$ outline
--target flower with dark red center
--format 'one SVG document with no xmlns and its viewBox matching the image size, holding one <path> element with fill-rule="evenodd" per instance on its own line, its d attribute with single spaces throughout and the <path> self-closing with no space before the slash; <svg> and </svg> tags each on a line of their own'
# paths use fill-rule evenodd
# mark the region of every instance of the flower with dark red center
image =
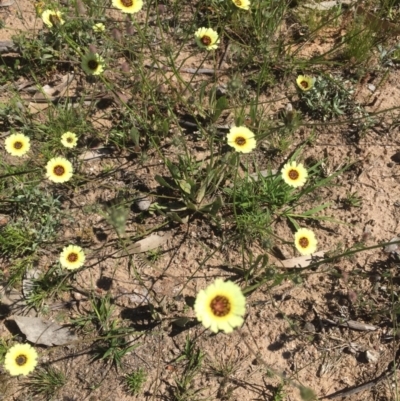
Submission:
<svg viewBox="0 0 400 401">
<path fill-rule="evenodd" d="M 221 330 L 229 334 L 233 329 L 242 325 L 245 312 L 245 298 L 239 286 L 231 281 L 224 282 L 222 279 L 216 279 L 213 283 L 204 290 L 199 291 L 195 302 L 194 309 L 198 320 L 202 322 L 203 326 L 216 333 Z"/>
<path fill-rule="evenodd" d="M 60 26 L 64 24 L 65 22 L 62 18 L 62 13 L 58 11 L 55 11 L 47 9 L 42 14 L 42 19 L 44 23 L 48 28 L 52 28 L 54 26 Z"/>
<path fill-rule="evenodd" d="M 70 270 L 74 270 L 79 268 L 84 265 L 85 257 L 84 250 L 80 247 L 75 245 L 70 245 L 65 247 L 61 253 L 59 258 L 61 266 Z"/>
<path fill-rule="evenodd" d="M 195 33 L 195 39 L 199 47 L 200 47 L 207 50 L 212 50 L 217 49 L 220 40 L 217 32 L 210 28 L 207 28 L 203 27 L 198 29 Z"/>
<path fill-rule="evenodd" d="M 61 136 L 61 142 L 64 146 L 68 148 L 72 148 L 76 146 L 78 138 L 77 138 L 76 134 L 73 133 L 68 131 Z"/>
<path fill-rule="evenodd" d="M 23 134 L 19 133 L 17 134 L 13 134 L 7 137 L 5 141 L 5 148 L 7 152 L 13 156 L 21 157 L 22 156 L 26 154 L 30 149 L 30 141 L 29 137 L 28 137 Z"/>
<path fill-rule="evenodd" d="M 240 8 L 244 10 L 249 10 L 250 5 L 250 1 L 248 0 L 232 0 L 236 7 Z"/>
<path fill-rule="evenodd" d="M 4 365 L 5 370 L 8 371 L 11 376 L 16 376 L 21 375 L 25 376 L 32 372 L 36 368 L 38 355 L 35 349 L 31 345 L 27 344 L 16 344 L 10 348 L 7 352 L 5 356 Z"/>
<path fill-rule="evenodd" d="M 296 80 L 296 82 L 299 88 L 303 91 L 308 91 L 312 89 L 314 85 L 315 81 L 315 79 L 311 77 L 307 76 L 299 75 Z"/>
<path fill-rule="evenodd" d="M 282 172 L 282 177 L 285 182 L 289 185 L 295 188 L 303 186 L 307 180 L 308 174 L 307 170 L 304 168 L 303 164 L 299 163 L 297 164 L 294 160 L 284 165 Z"/>
<path fill-rule="evenodd" d="M 114 7 L 118 9 L 124 13 L 129 13 L 131 14 L 136 13 L 142 9 L 143 5 L 143 0 L 112 0 L 112 3 Z"/>
<path fill-rule="evenodd" d="M 244 126 L 238 127 L 232 127 L 227 135 L 227 143 L 232 147 L 238 152 L 244 153 L 248 153 L 252 151 L 256 146 L 256 142 L 254 134 L 251 130 Z"/>
<path fill-rule="evenodd" d="M 49 161 L 46 166 L 46 175 L 48 179 L 54 182 L 59 183 L 67 182 L 72 177 L 73 173 L 73 168 L 71 163 L 66 159 L 62 157 L 57 157 L 50 160 Z"/>
<path fill-rule="evenodd" d="M 300 228 L 295 234 L 295 245 L 296 249 L 300 252 L 300 254 L 305 256 L 313 253 L 316 251 L 318 242 L 316 239 L 314 232 L 308 229 L 304 228 Z"/>
</svg>

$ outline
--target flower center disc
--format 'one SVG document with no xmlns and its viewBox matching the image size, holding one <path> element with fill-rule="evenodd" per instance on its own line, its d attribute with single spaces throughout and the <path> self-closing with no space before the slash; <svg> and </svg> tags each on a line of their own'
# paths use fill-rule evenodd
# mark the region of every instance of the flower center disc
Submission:
<svg viewBox="0 0 400 401">
<path fill-rule="evenodd" d="M 242 1 L 240 0 L 234 0 L 234 2 L 237 6 L 241 6 L 242 5 Z"/>
<path fill-rule="evenodd" d="M 59 17 L 56 15 L 50 15 L 49 18 L 50 22 L 54 25 L 57 25 L 60 21 Z"/>
<path fill-rule="evenodd" d="M 208 36 L 204 36 L 201 38 L 201 42 L 206 46 L 210 45 L 212 41 L 210 37 Z"/>
<path fill-rule="evenodd" d="M 24 355 L 20 355 L 16 357 L 15 362 L 16 362 L 18 366 L 22 366 L 26 364 L 27 360 L 26 356 Z"/>
<path fill-rule="evenodd" d="M 307 248 L 309 244 L 309 240 L 307 238 L 303 237 L 301 239 L 300 237 L 299 244 L 302 248 Z"/>
<path fill-rule="evenodd" d="M 71 253 L 67 256 L 67 260 L 72 263 L 77 261 L 78 259 L 78 255 L 75 253 Z"/>
<path fill-rule="evenodd" d="M 98 63 L 96 60 L 89 60 L 88 65 L 88 67 L 92 70 L 96 70 L 99 64 Z"/>
<path fill-rule="evenodd" d="M 122 5 L 126 7 L 130 7 L 133 6 L 133 1 L 131 0 L 121 0 Z"/>
<path fill-rule="evenodd" d="M 54 174 L 58 176 L 62 176 L 65 172 L 65 170 L 63 166 L 57 165 L 59 166 L 55 166 L 53 170 Z"/>
<path fill-rule="evenodd" d="M 20 142 L 18 141 L 14 143 L 14 148 L 17 149 L 21 149 L 23 146 L 24 145 Z"/>
<path fill-rule="evenodd" d="M 238 137 L 235 139 L 235 143 L 239 146 L 244 146 L 246 143 L 246 139 L 242 137 Z"/>
<path fill-rule="evenodd" d="M 222 317 L 227 315 L 230 311 L 231 307 L 229 301 L 226 297 L 222 296 L 216 296 L 211 302 L 210 307 L 211 305 L 211 309 L 215 316 Z"/>
<path fill-rule="evenodd" d="M 68 143 L 72 143 L 72 138 L 68 137 L 67 140 Z"/>
<path fill-rule="evenodd" d="M 289 178 L 292 180 L 297 180 L 299 177 L 299 173 L 295 170 L 290 170 L 288 174 Z"/>
<path fill-rule="evenodd" d="M 308 82 L 306 81 L 301 81 L 300 84 L 303 88 L 307 89 L 309 86 Z"/>
</svg>

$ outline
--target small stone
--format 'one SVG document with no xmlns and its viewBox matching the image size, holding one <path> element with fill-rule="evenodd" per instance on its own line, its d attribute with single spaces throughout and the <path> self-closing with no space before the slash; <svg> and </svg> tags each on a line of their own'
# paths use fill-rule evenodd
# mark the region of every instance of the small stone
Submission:
<svg viewBox="0 0 400 401">
<path fill-rule="evenodd" d="M 367 87 L 371 92 L 375 92 L 376 88 L 375 85 L 372 84 L 368 84 Z"/>
<path fill-rule="evenodd" d="M 114 28 L 111 30 L 111 34 L 115 41 L 117 42 L 121 42 L 122 40 L 122 35 L 120 31 L 116 28 Z"/>
<path fill-rule="evenodd" d="M 393 244 L 388 245 L 384 247 L 384 252 L 386 253 L 399 252 L 399 248 L 400 242 L 399 243 Z M 395 237 L 390 240 L 391 243 L 394 242 L 400 241 L 400 237 Z"/>
<path fill-rule="evenodd" d="M 73 292 L 72 294 L 73 298 L 77 301 L 80 301 L 82 298 L 82 294 L 81 294 L 78 292 Z"/>
<path fill-rule="evenodd" d="M 97 54 L 97 47 L 95 45 L 91 44 L 88 46 L 90 52 L 94 54 Z"/>
<path fill-rule="evenodd" d="M 365 352 L 365 357 L 369 364 L 370 363 L 375 363 L 377 362 L 379 358 L 379 354 L 377 352 L 368 350 L 366 351 Z"/>
<path fill-rule="evenodd" d="M 315 333 L 316 331 L 316 329 L 314 325 L 310 322 L 306 322 L 303 328 L 304 331 L 306 332 Z"/>
<path fill-rule="evenodd" d="M 130 36 L 131 36 L 135 33 L 135 29 L 131 21 L 128 20 L 126 23 L 125 27 L 126 29 L 126 33 Z"/>
<path fill-rule="evenodd" d="M 135 201 L 135 204 L 137 208 L 141 211 L 146 211 L 150 208 L 151 204 L 151 201 L 149 197 L 145 195 L 141 194 L 140 193 L 138 197 Z"/>
</svg>

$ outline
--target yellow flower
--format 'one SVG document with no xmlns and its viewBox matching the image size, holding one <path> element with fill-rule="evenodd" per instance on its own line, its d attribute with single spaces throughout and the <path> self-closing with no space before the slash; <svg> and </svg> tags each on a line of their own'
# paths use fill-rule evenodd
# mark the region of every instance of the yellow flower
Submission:
<svg viewBox="0 0 400 401">
<path fill-rule="evenodd" d="M 47 25 L 48 28 L 52 28 L 54 26 L 62 25 L 66 22 L 62 19 L 62 13 L 58 11 L 55 11 L 48 9 L 42 13 L 42 18 L 43 22 Z"/>
<path fill-rule="evenodd" d="M 104 70 L 104 60 L 99 54 L 95 53 L 89 53 L 83 56 L 81 66 L 84 71 L 89 75 L 100 75 Z"/>
<path fill-rule="evenodd" d="M 282 172 L 282 177 L 285 182 L 289 185 L 296 188 L 304 185 L 308 177 L 308 173 L 301 162 L 297 164 L 294 160 L 284 165 Z"/>
<path fill-rule="evenodd" d="M 70 270 L 74 270 L 80 268 L 84 263 L 85 259 L 85 255 L 82 248 L 78 246 L 72 245 L 63 248 L 63 250 L 60 255 L 60 264 L 65 268 Z"/>
<path fill-rule="evenodd" d="M 18 156 L 18 157 L 22 156 L 27 153 L 30 149 L 30 141 L 29 137 L 26 136 L 20 133 L 18 134 L 13 134 L 7 137 L 5 141 L 5 150 L 13 156 Z"/>
<path fill-rule="evenodd" d="M 23 375 L 27 375 L 32 372 L 35 368 L 37 364 L 37 359 L 38 355 L 35 349 L 31 345 L 27 344 L 16 344 L 9 349 L 5 355 L 4 368 L 9 372 L 11 376 Z"/>
<path fill-rule="evenodd" d="M 248 153 L 252 151 L 256 146 L 256 141 L 254 137 L 254 133 L 244 126 L 238 127 L 232 127 L 227 135 L 227 141 L 230 146 L 234 148 L 237 152 Z"/>
<path fill-rule="evenodd" d="M 97 23 L 92 26 L 93 31 L 97 33 L 100 33 L 105 31 L 105 25 L 102 23 Z"/>
<path fill-rule="evenodd" d="M 48 179 L 56 183 L 62 183 L 68 181 L 72 177 L 73 173 L 73 168 L 71 163 L 66 159 L 62 157 L 57 157 L 49 160 L 46 166 L 46 175 Z"/>
<path fill-rule="evenodd" d="M 68 131 L 61 136 L 61 142 L 64 146 L 68 148 L 72 148 L 76 146 L 77 144 L 77 138 L 76 134 L 73 133 Z"/>
<path fill-rule="evenodd" d="M 232 0 L 235 5 L 239 8 L 246 10 L 248 10 L 250 6 L 250 1 L 248 0 Z"/>
<path fill-rule="evenodd" d="M 41 16 L 43 12 L 43 8 L 45 5 L 46 4 L 42 1 L 38 1 L 34 3 L 36 14 L 37 16 Z"/>
<path fill-rule="evenodd" d="M 204 49 L 209 50 L 217 49 L 220 40 L 217 32 L 210 28 L 207 28 L 203 27 L 198 29 L 195 33 L 195 39 L 198 46 Z"/>
<path fill-rule="evenodd" d="M 201 290 L 197 295 L 194 306 L 196 317 L 204 326 L 215 333 L 221 330 L 227 333 L 232 332 L 234 328 L 241 326 L 244 320 L 243 317 L 245 313 L 245 297 L 238 285 L 230 281 L 224 282 L 221 278 L 217 279 L 209 286 L 205 290 Z"/>
<path fill-rule="evenodd" d="M 124 13 L 128 13 L 131 14 L 139 12 L 142 9 L 143 5 L 143 0 L 112 0 L 112 5 L 116 8 L 120 10 Z"/>
<path fill-rule="evenodd" d="M 315 252 L 317 248 L 317 240 L 316 240 L 314 232 L 310 230 L 305 228 L 300 228 L 295 234 L 295 245 L 296 249 L 300 252 L 300 254 L 305 256 L 311 254 Z"/>
<path fill-rule="evenodd" d="M 303 91 L 307 91 L 313 88 L 315 81 L 315 79 L 311 77 L 307 76 L 299 75 L 296 80 L 296 82 L 299 88 Z"/>
</svg>

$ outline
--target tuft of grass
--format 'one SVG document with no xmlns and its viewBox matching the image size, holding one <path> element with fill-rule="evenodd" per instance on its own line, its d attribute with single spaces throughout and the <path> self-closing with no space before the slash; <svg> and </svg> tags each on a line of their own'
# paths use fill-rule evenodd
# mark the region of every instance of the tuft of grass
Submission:
<svg viewBox="0 0 400 401">
<path fill-rule="evenodd" d="M 41 396 L 47 400 L 52 400 L 56 398 L 58 394 L 62 387 L 66 384 L 67 380 L 66 375 L 60 370 L 54 367 L 50 366 L 46 366 L 34 371 L 30 376 L 26 383 L 31 393 L 37 395 Z"/>
<path fill-rule="evenodd" d="M 184 361 L 185 363 L 183 370 L 180 375 L 180 377 L 175 379 L 175 387 L 172 393 L 172 399 L 175 401 L 194 401 L 199 400 L 199 393 L 203 390 L 200 388 L 194 388 L 194 379 L 200 372 L 205 354 L 199 349 L 191 339 L 187 335 L 184 349 L 181 355 L 176 360 L 176 362 Z"/>
<path fill-rule="evenodd" d="M 147 374 L 145 370 L 141 368 L 140 368 L 135 371 L 131 373 L 126 375 L 124 379 L 127 390 L 131 395 L 135 395 L 139 394 L 142 390 L 142 388 L 145 383 L 147 379 Z"/>
</svg>

